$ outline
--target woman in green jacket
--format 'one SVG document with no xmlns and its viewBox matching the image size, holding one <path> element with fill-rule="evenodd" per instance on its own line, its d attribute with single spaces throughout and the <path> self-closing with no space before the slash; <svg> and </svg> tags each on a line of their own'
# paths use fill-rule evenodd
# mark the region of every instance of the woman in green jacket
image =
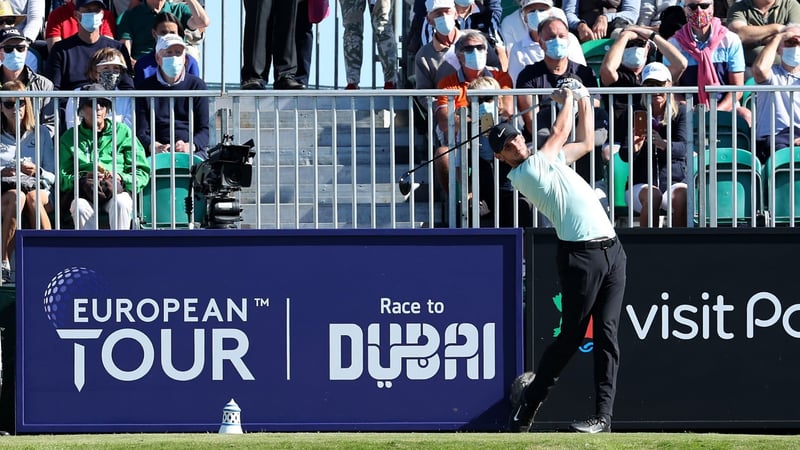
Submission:
<svg viewBox="0 0 800 450">
<path fill-rule="evenodd" d="M 130 192 L 140 192 L 149 181 L 150 171 L 142 145 L 126 124 L 112 120 L 110 115 L 111 101 L 98 92 L 105 90 L 101 84 L 89 84 L 80 91 L 87 93 L 79 102 L 79 114 L 81 120 L 78 126 L 68 129 L 60 139 L 60 187 L 62 192 L 70 193 L 70 210 L 76 229 L 96 229 L 97 221 L 95 217 L 94 192 L 88 192 L 87 186 L 100 186 L 106 184 L 112 187 L 105 200 L 98 196 L 98 206 L 108 213 L 110 229 L 131 229 L 133 202 Z M 80 194 L 76 199 L 75 190 Z"/>
</svg>

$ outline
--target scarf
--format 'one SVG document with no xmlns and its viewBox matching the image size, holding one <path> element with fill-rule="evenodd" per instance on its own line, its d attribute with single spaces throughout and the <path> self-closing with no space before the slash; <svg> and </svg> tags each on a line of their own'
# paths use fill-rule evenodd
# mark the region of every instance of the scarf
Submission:
<svg viewBox="0 0 800 450">
<path fill-rule="evenodd" d="M 711 30 L 707 46 L 701 50 L 698 49 L 692 31 L 690 23 L 685 25 L 674 34 L 676 40 L 683 50 L 696 60 L 698 65 L 697 77 L 697 83 L 699 90 L 698 98 L 700 103 L 708 105 L 708 95 L 705 90 L 705 87 L 711 85 L 719 85 L 720 81 L 715 70 L 712 59 L 713 53 L 718 46 L 728 30 L 721 23 L 719 18 L 713 17 L 711 23 Z"/>
</svg>

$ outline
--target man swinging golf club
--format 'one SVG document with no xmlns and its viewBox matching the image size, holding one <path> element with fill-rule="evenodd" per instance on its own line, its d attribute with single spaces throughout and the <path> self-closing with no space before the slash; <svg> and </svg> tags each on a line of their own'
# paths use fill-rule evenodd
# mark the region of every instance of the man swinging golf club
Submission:
<svg viewBox="0 0 800 450">
<path fill-rule="evenodd" d="M 532 154 L 519 131 L 508 121 L 495 126 L 489 132 L 489 140 L 496 157 L 513 167 L 508 176 L 514 186 L 529 199 L 553 223 L 558 237 L 557 266 L 562 292 L 562 326 L 560 335 L 545 350 L 539 362 L 534 379 L 523 391 L 518 401 L 513 404 L 510 416 L 511 432 L 528 432 L 537 411 L 562 371 L 581 343 L 590 320 L 593 316 L 594 350 L 594 378 L 596 398 L 596 414 L 570 425 L 574 431 L 594 433 L 610 431 L 619 359 L 617 333 L 626 279 L 626 255 L 611 223 L 592 188 L 569 165 L 590 151 L 594 145 L 594 119 L 592 101 L 586 88 L 575 79 L 564 79 L 550 97 L 561 106 L 548 139 L 538 152 Z M 574 121 L 574 102 L 577 106 L 576 140 L 567 144 Z"/>
</svg>

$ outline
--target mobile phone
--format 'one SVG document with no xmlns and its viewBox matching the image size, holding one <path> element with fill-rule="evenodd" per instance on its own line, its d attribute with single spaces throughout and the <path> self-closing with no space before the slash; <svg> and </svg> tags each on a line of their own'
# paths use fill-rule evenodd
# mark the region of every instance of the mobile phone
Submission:
<svg viewBox="0 0 800 450">
<path fill-rule="evenodd" d="M 634 127 L 634 135 L 638 136 L 642 136 L 646 135 L 647 131 L 647 111 L 634 111 L 633 119 Z"/>
</svg>

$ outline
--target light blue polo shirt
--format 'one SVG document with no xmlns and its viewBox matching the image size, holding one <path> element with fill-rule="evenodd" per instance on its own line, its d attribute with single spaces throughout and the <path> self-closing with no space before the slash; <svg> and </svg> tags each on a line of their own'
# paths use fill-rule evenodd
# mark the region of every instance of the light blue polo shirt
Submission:
<svg viewBox="0 0 800 450">
<path fill-rule="evenodd" d="M 566 164 L 563 151 L 558 154 L 556 161 L 551 162 L 540 152 L 535 153 L 523 163 L 511 170 L 508 176 L 514 186 L 529 199 L 553 224 L 559 239 L 566 241 L 585 241 L 616 236 L 615 231 L 605 211 L 593 190 L 585 180 Z"/>
</svg>

